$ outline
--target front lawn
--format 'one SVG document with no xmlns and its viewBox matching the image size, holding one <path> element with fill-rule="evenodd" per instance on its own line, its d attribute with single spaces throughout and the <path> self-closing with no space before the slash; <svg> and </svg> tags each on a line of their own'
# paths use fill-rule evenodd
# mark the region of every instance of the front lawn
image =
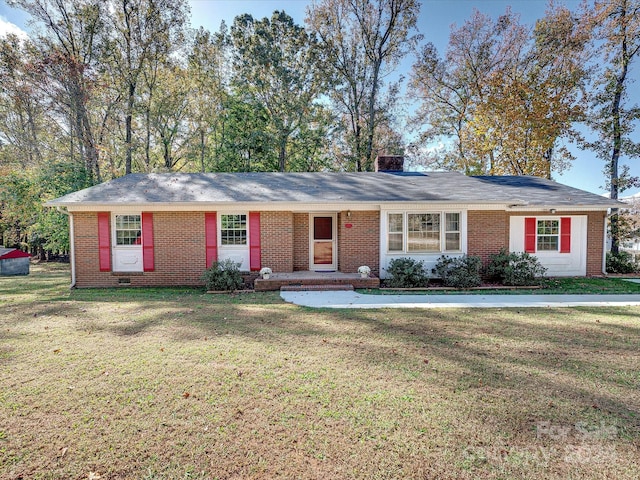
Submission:
<svg viewBox="0 0 640 480">
<path fill-rule="evenodd" d="M 640 479 L 640 307 L 613 308 L 409 310 L 311 310 L 283 303 L 277 293 L 225 295 L 208 295 L 193 289 L 150 289 L 68 290 L 67 268 L 34 265 L 30 277 L 0 278 L 0 479 L 105 479 L 268 478 L 601 479 Z"/>
</svg>

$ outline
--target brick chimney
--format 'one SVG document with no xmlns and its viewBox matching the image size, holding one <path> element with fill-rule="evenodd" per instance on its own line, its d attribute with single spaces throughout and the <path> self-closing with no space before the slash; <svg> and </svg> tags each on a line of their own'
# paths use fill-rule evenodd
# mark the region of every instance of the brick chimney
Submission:
<svg viewBox="0 0 640 480">
<path fill-rule="evenodd" d="M 402 172 L 403 170 L 404 156 L 381 156 L 383 155 L 377 157 L 374 163 L 374 168 L 375 172 Z"/>
</svg>

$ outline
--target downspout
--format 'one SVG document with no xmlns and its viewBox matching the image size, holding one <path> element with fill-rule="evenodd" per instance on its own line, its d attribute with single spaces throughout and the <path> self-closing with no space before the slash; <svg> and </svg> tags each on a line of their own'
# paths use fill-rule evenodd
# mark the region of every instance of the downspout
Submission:
<svg viewBox="0 0 640 480">
<path fill-rule="evenodd" d="M 604 223 L 603 241 L 602 258 L 602 272 L 605 276 L 607 274 L 606 269 L 606 262 L 607 244 L 608 240 L 607 236 L 609 217 L 610 216 L 605 214 Z"/>
<path fill-rule="evenodd" d="M 71 275 L 71 280 L 70 289 L 74 288 L 76 284 L 76 276 L 75 255 L 74 232 L 74 222 L 72 213 L 65 210 L 60 206 L 56 206 L 57 211 L 68 216 L 69 217 L 70 253 Z"/>
</svg>

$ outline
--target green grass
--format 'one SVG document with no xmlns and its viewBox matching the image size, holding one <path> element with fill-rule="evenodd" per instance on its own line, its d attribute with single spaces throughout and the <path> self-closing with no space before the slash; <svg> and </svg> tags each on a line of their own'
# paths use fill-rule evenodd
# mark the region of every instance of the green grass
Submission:
<svg viewBox="0 0 640 480">
<path fill-rule="evenodd" d="M 640 294 L 640 284 L 617 278 L 590 278 L 574 277 L 566 278 L 559 277 L 544 280 L 539 288 L 508 288 L 473 290 L 465 290 L 428 288 L 419 290 L 385 289 L 367 289 L 357 290 L 361 293 L 389 295 L 394 294 L 426 294 L 441 295 L 480 294 L 484 295 L 493 293 L 502 295 L 545 294 Z"/>
<path fill-rule="evenodd" d="M 68 273 L 65 268 L 35 265 L 29 277 L 0 278 L 0 479 L 87 479 L 93 473 L 109 479 L 261 478 L 620 479 L 639 479 L 640 419 L 640 308 L 487 309 L 433 310 L 314 310 L 283 303 L 277 294 L 207 295 L 196 289 L 140 289 L 68 290 Z"/>
</svg>

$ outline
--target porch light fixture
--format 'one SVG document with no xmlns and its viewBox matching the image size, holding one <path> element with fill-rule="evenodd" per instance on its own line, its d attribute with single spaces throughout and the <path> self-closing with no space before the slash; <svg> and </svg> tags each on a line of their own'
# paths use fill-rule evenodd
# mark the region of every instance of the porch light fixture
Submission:
<svg viewBox="0 0 640 480">
<path fill-rule="evenodd" d="M 347 212 L 347 218 L 351 218 L 351 212 L 349 209 Z"/>
<path fill-rule="evenodd" d="M 551 214 L 555 214 L 556 213 L 556 209 L 554 208 L 552 208 L 549 210 Z"/>
</svg>

